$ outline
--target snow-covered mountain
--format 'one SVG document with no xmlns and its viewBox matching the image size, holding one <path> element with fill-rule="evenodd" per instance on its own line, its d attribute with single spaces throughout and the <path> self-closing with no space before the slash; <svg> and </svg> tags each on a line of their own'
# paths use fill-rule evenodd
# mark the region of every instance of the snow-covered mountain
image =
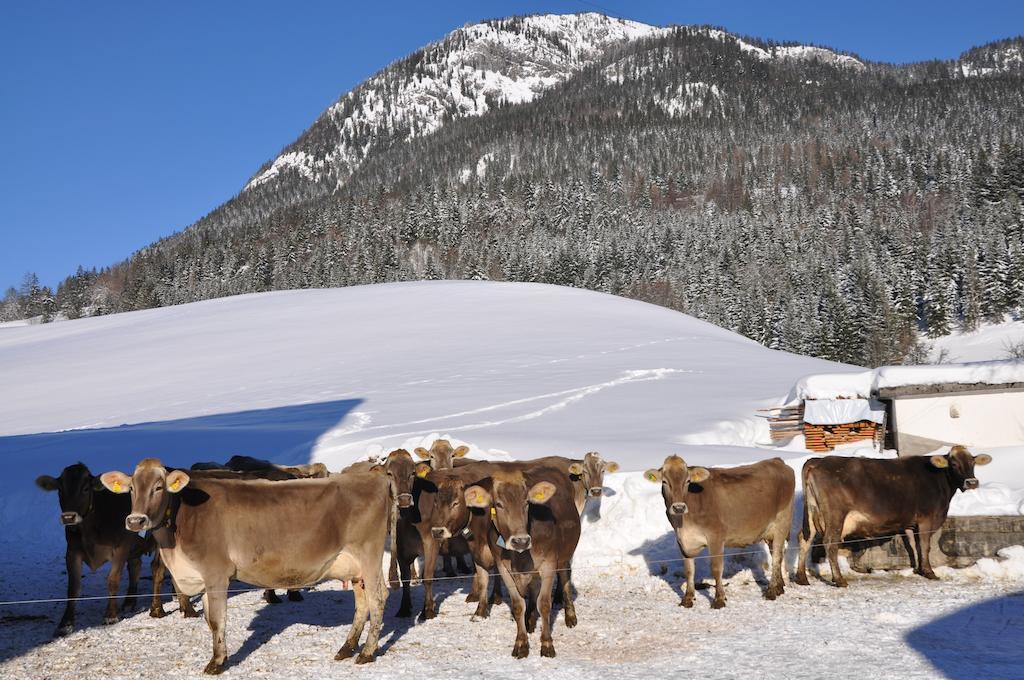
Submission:
<svg viewBox="0 0 1024 680">
<path fill-rule="evenodd" d="M 248 190 L 287 177 L 337 187 L 371 154 L 409 138 L 430 134 L 452 119 L 483 115 L 500 105 L 528 103 L 602 58 L 612 49 L 625 43 L 665 34 L 683 27 L 659 27 L 591 12 L 565 15 L 540 15 L 493 20 L 462 27 L 372 76 L 329 107 L 302 136 L 256 173 L 246 186 Z M 688 28 L 695 35 L 704 35 L 737 45 L 742 51 L 762 60 L 814 61 L 839 67 L 863 69 L 864 65 L 859 59 L 821 47 L 801 45 L 763 46 L 718 29 Z"/>
</svg>

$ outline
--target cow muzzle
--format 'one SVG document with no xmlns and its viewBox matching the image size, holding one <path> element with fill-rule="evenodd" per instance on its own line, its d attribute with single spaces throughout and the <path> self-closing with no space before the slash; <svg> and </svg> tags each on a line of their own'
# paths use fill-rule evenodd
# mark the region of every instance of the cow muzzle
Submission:
<svg viewBox="0 0 1024 680">
<path fill-rule="evenodd" d="M 60 521 L 63 526 L 75 526 L 81 523 L 84 519 L 76 512 L 65 512 L 60 515 Z"/>
<path fill-rule="evenodd" d="M 139 513 L 132 513 L 127 516 L 125 520 L 125 526 L 128 531 L 134 532 L 138 532 L 148 528 L 149 523 L 149 519 L 146 515 Z"/>
<path fill-rule="evenodd" d="M 964 490 L 971 490 L 979 488 L 979 479 L 971 477 L 964 480 Z"/>
<path fill-rule="evenodd" d="M 669 509 L 670 513 L 674 515 L 682 515 L 688 513 L 688 505 L 684 502 L 676 502 L 672 503 Z"/>
<path fill-rule="evenodd" d="M 593 487 L 589 489 L 589 495 L 592 497 L 601 497 L 603 492 L 602 487 Z"/>
<path fill-rule="evenodd" d="M 532 544 L 532 538 L 528 535 L 517 535 L 511 537 L 508 542 L 508 547 L 514 551 L 522 553 L 531 548 Z"/>
<path fill-rule="evenodd" d="M 447 527 L 432 527 L 431 532 L 432 535 L 435 540 L 445 540 L 451 538 L 451 533 Z"/>
<path fill-rule="evenodd" d="M 396 499 L 398 507 L 403 509 L 411 507 L 413 504 L 413 498 L 412 494 L 408 493 L 401 493 L 403 494 L 398 494 Z"/>
</svg>

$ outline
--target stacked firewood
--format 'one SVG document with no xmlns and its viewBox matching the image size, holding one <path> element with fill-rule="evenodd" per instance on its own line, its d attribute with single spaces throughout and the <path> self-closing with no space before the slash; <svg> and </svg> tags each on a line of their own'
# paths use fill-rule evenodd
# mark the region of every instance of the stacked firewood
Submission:
<svg viewBox="0 0 1024 680">
<path fill-rule="evenodd" d="M 805 436 L 806 448 L 816 452 L 824 452 L 832 450 L 839 445 L 868 440 L 877 440 L 880 433 L 880 428 L 878 424 L 870 421 L 863 420 L 852 423 L 829 425 L 817 425 L 809 423 L 803 423 L 803 432 Z"/>
<path fill-rule="evenodd" d="M 759 410 L 769 415 L 761 416 L 768 418 L 771 440 L 788 440 L 802 433 L 803 417 L 803 404 L 795 406 L 770 408 Z"/>
</svg>

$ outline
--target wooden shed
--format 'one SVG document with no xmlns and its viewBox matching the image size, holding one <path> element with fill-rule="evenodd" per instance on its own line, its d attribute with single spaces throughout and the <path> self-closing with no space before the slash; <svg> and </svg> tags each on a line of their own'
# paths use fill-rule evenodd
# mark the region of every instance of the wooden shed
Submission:
<svg viewBox="0 0 1024 680">
<path fill-rule="evenodd" d="M 1024 361 L 994 361 L 932 366 L 893 366 L 855 373 L 819 374 L 804 377 L 794 387 L 783 406 L 767 410 L 772 440 L 786 440 L 803 434 L 808 450 L 827 453 L 843 443 L 870 442 L 877 448 L 895 449 L 901 455 L 922 455 L 953 444 L 984 447 L 1024 445 Z"/>
</svg>

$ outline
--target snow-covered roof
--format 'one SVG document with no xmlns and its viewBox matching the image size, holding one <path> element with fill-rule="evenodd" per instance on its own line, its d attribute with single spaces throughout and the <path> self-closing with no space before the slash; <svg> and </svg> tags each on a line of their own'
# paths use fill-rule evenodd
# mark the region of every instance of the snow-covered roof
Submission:
<svg viewBox="0 0 1024 680">
<path fill-rule="evenodd" d="M 844 373 L 813 374 L 801 378 L 787 396 L 786 404 L 794 404 L 806 400 L 829 399 L 868 399 L 882 390 L 902 387 L 949 384 L 963 384 L 1004 385 L 1024 382 L 1024 361 L 1010 360 L 937 365 L 905 366 L 886 366 L 867 371 Z"/>
</svg>

